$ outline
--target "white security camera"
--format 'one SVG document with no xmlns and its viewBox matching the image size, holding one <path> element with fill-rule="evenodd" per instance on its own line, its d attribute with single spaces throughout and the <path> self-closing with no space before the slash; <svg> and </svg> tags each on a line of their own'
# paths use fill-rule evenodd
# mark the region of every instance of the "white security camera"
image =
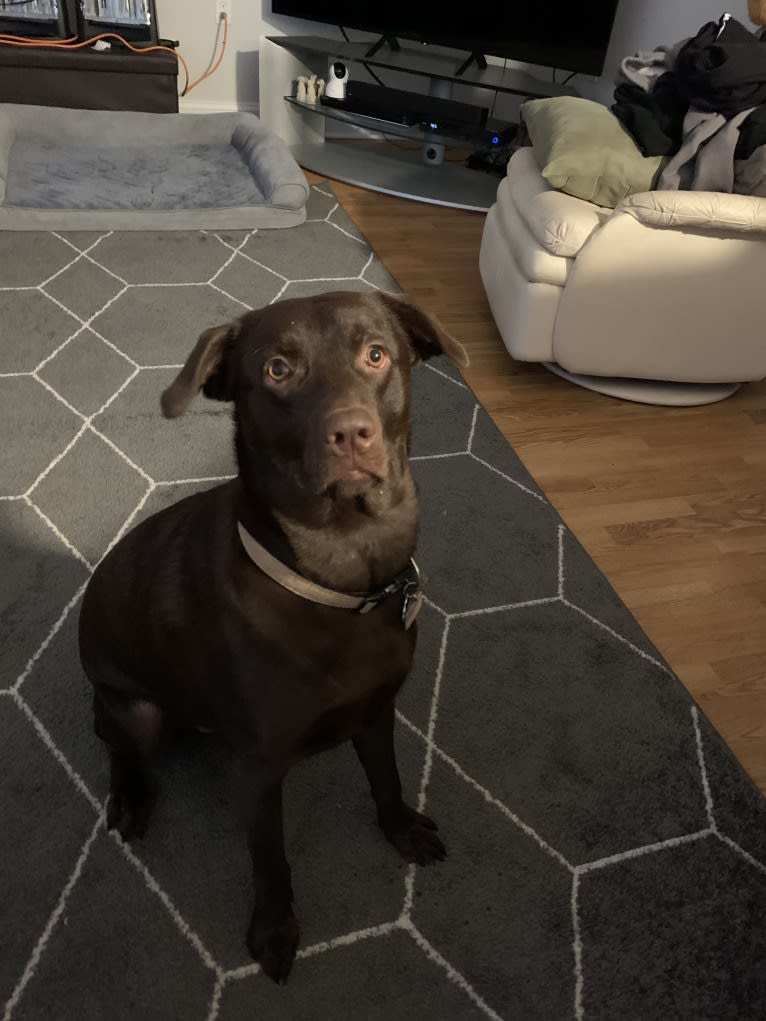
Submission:
<svg viewBox="0 0 766 1021">
<path fill-rule="evenodd" d="M 329 62 L 327 80 L 325 86 L 325 93 L 328 97 L 336 99 L 344 99 L 346 95 L 346 86 L 349 76 L 348 67 L 341 61 L 335 60 Z"/>
</svg>

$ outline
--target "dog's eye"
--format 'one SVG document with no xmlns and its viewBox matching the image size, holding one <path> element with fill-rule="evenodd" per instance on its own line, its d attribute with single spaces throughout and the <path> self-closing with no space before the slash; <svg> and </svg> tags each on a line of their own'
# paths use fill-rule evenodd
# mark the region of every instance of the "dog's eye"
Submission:
<svg viewBox="0 0 766 1021">
<path fill-rule="evenodd" d="M 366 358 L 367 364 L 375 368 L 379 368 L 383 366 L 386 360 L 386 352 L 380 345 L 372 345 L 367 352 Z"/>
<path fill-rule="evenodd" d="M 265 369 L 267 375 L 272 381 L 281 383 L 287 380 L 292 374 L 292 370 L 286 361 L 281 358 L 273 358 L 266 364 Z"/>
</svg>

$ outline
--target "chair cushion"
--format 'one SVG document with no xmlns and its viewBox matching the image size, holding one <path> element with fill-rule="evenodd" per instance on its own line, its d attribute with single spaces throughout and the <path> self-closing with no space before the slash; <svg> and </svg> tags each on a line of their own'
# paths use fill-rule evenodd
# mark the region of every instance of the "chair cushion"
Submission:
<svg viewBox="0 0 766 1021">
<path fill-rule="evenodd" d="M 565 96 L 525 101 L 520 108 L 520 116 L 526 126 L 537 162 L 543 176 L 553 187 L 579 198 L 613 208 L 626 196 L 650 190 L 654 185 L 666 161 L 664 157 L 644 157 L 629 134 L 616 117 L 606 106 L 583 98 Z"/>
<path fill-rule="evenodd" d="M 516 151 L 509 161 L 507 169 L 507 185 L 498 189 L 497 202 L 501 204 L 512 202 L 523 221 L 540 246 L 552 255 L 571 258 L 576 256 L 586 242 L 611 214 L 610 210 L 560 192 L 550 186 L 541 175 L 531 148 L 526 147 Z"/>
</svg>

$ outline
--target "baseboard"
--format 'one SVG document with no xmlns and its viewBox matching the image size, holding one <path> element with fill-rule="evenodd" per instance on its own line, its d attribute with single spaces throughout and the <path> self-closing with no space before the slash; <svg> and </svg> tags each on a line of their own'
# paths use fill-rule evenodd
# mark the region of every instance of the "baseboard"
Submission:
<svg viewBox="0 0 766 1021">
<path fill-rule="evenodd" d="M 205 114 L 238 112 L 254 113 L 257 117 L 259 113 L 259 104 L 243 102 L 242 103 L 232 102 L 189 99 L 181 97 L 179 101 L 179 111 L 182 113 Z"/>
</svg>

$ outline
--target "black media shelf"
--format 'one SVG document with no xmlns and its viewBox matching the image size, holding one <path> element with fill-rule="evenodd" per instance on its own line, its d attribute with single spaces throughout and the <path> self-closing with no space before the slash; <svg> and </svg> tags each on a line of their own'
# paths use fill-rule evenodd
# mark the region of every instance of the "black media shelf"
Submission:
<svg viewBox="0 0 766 1021">
<path fill-rule="evenodd" d="M 456 160 L 435 152 L 440 146 L 466 149 L 466 156 L 486 143 L 492 131 L 499 134 L 509 125 L 490 121 L 482 128 L 445 122 L 438 131 L 365 115 L 318 102 L 313 104 L 297 100 L 294 83 L 298 75 L 314 74 L 326 79 L 329 62 L 339 60 L 350 65 L 350 77 L 355 77 L 355 65 L 404 73 L 428 79 L 428 87 L 413 90 L 449 101 L 452 84 L 533 98 L 578 95 L 576 90 L 515 69 L 492 64 L 482 68 L 475 62 L 467 64 L 465 52 L 444 52 L 425 47 L 402 46 L 397 51 L 384 44 L 370 56 L 371 41 L 343 41 L 319 36 L 261 36 L 259 53 L 260 121 L 287 142 L 298 163 L 306 170 L 337 180 L 404 198 L 486 213 L 495 200 L 499 180 L 495 173 L 465 166 L 462 159 Z M 365 129 L 381 138 L 372 148 L 360 141 L 326 137 L 325 124 L 343 122 L 352 128 Z M 484 109 L 491 101 L 488 93 L 486 104 L 474 103 Z"/>
<path fill-rule="evenodd" d="M 444 132 L 403 124 L 394 120 L 388 120 L 355 112 L 347 111 L 338 106 L 325 105 L 320 102 L 313 104 L 301 101 L 290 95 L 284 95 L 285 101 L 302 110 L 340 122 L 421 143 L 442 144 L 446 146 L 463 145 L 474 147 L 484 144 L 490 134 L 502 132 L 509 125 L 500 122 L 488 121 L 486 127 L 461 130 L 457 127 Z"/>
</svg>

